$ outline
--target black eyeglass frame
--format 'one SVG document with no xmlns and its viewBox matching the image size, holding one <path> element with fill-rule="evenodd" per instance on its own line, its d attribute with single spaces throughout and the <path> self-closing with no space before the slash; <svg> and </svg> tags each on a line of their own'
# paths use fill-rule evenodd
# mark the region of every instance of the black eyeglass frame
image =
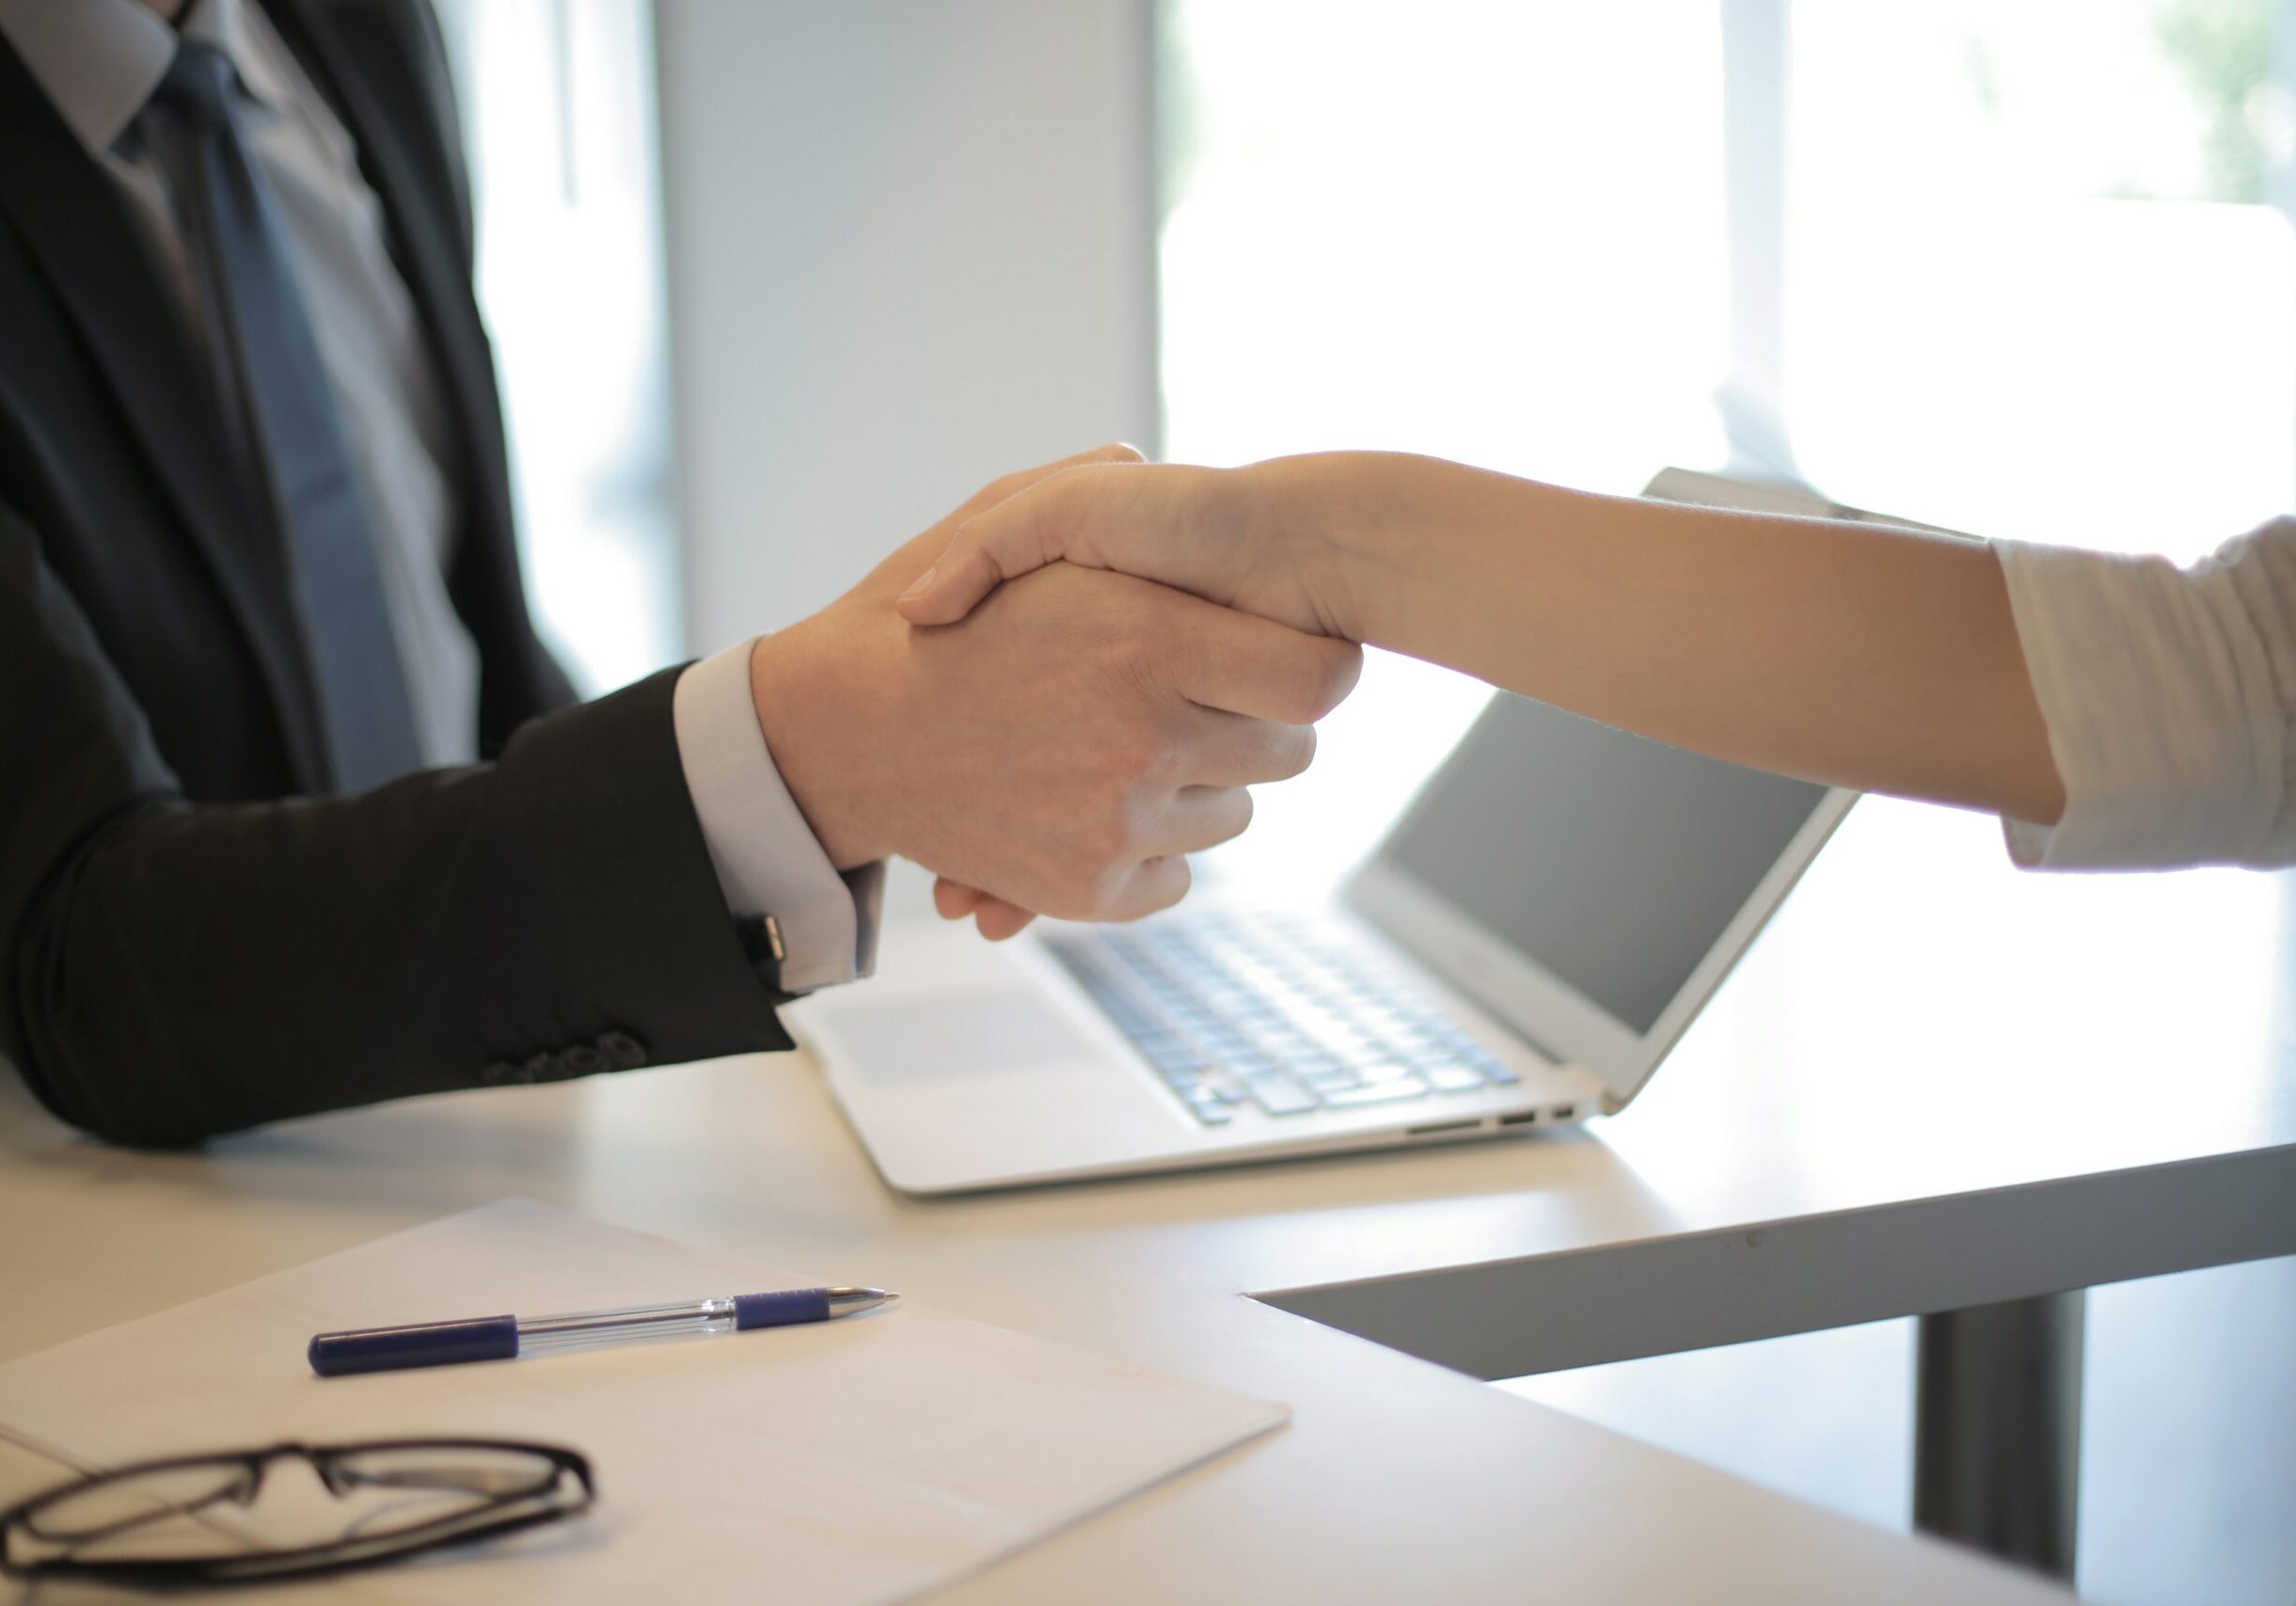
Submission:
<svg viewBox="0 0 2296 1606">
<path fill-rule="evenodd" d="M 347 1572 L 477 1538 L 490 1538 L 578 1515 L 594 1503 L 595 1485 L 588 1456 L 568 1447 L 519 1440 L 425 1437 L 311 1445 L 290 1441 L 253 1450 L 214 1452 L 154 1459 L 77 1478 L 45 1489 L 0 1512 L 0 1576 L 26 1580 L 71 1578 L 143 1585 L 226 1583 Z M 256 1498 L 271 1462 L 296 1457 L 308 1462 L 330 1492 L 340 1497 L 356 1486 L 337 1470 L 340 1462 L 355 1455 L 421 1450 L 498 1452 L 532 1455 L 551 1465 L 551 1476 L 530 1488 L 494 1496 L 474 1507 L 366 1540 L 351 1535 L 321 1545 L 203 1557 L 80 1560 L 69 1554 L 18 1562 L 11 1538 L 20 1529 L 38 1543 L 63 1543 L 40 1534 L 33 1521 L 41 1508 L 107 1485 L 192 1466 L 241 1467 L 246 1483 L 227 1486 L 201 1501 L 153 1516 L 190 1515 L 244 1488 L 244 1503 Z M 578 1497 L 530 1511 L 516 1509 L 562 1488 L 569 1475 L 580 1488 Z M 87 1537 L 100 1538 L 133 1524 L 121 1524 Z"/>
</svg>

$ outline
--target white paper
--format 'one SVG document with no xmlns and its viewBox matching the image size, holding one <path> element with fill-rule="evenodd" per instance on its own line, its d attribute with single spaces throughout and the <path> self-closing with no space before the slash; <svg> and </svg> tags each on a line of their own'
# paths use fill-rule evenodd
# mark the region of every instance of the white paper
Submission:
<svg viewBox="0 0 2296 1606">
<path fill-rule="evenodd" d="M 442 1433 L 522 1438 L 568 1444 L 592 1457 L 599 1498 L 591 1513 L 494 1547 L 334 1581 L 368 1598 L 501 1602 L 641 1601 L 704 1583 L 733 1588 L 735 1598 L 856 1605 L 905 1598 L 941 1584 L 1283 1422 L 1285 1407 L 907 1303 L 839 1322 L 393 1374 L 321 1380 L 309 1372 L 304 1347 L 318 1331 L 513 1312 L 530 1315 L 818 1284 L 823 1279 L 718 1255 L 523 1200 L 509 1199 L 0 1366 L 0 1429 L 93 1467 L 198 1450 Z"/>
</svg>

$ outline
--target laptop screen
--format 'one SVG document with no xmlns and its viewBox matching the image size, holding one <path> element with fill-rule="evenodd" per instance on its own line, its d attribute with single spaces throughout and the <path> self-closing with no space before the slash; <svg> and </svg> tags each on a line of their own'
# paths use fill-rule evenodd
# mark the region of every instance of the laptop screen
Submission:
<svg viewBox="0 0 2296 1606">
<path fill-rule="evenodd" d="M 1824 787 L 1745 769 L 1650 741 L 1513 695 L 1497 696 L 1383 850 L 1381 857 L 1639 1035 L 1648 1033 L 1829 793 Z"/>
</svg>

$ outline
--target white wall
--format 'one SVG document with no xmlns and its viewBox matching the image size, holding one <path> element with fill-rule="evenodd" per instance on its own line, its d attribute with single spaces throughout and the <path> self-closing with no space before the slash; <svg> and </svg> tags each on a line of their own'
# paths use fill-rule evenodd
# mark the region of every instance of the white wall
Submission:
<svg viewBox="0 0 2296 1606">
<path fill-rule="evenodd" d="M 1150 445 L 1157 422 L 1150 0 L 657 0 L 657 46 L 673 375 L 689 645 L 697 653 L 803 615 L 836 595 L 883 554 L 1000 472 L 1115 437 Z"/>
</svg>

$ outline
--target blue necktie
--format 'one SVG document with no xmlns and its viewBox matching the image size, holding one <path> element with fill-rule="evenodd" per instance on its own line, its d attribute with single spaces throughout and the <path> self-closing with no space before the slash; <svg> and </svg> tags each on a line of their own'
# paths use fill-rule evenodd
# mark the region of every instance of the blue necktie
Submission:
<svg viewBox="0 0 2296 1606">
<path fill-rule="evenodd" d="M 332 392 L 295 274 L 280 210 L 234 119 L 237 74 L 228 56 L 211 44 L 184 41 L 154 98 L 180 120 L 181 212 L 212 310 L 211 349 L 244 413 L 253 467 L 270 493 L 308 620 L 309 654 L 319 680 L 339 790 L 361 790 L 422 767 L 403 660 L 383 596 L 372 534 Z"/>
</svg>

